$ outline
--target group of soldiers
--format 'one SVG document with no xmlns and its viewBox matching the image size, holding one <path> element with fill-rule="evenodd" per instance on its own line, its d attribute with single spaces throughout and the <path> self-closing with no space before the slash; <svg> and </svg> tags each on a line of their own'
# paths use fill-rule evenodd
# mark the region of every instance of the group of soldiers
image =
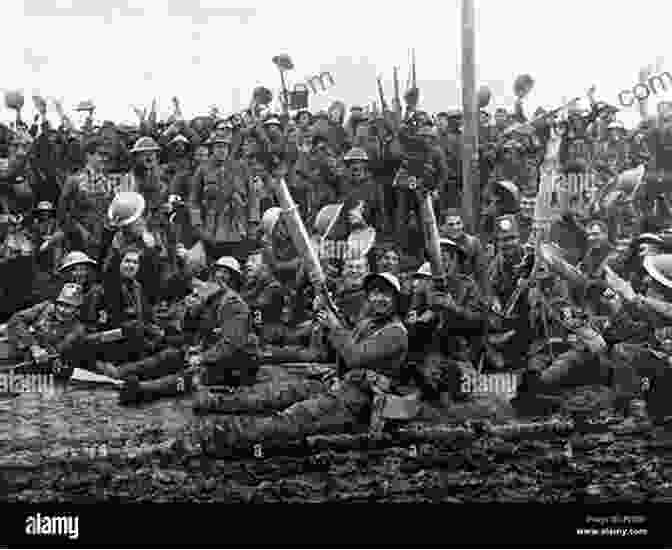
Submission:
<svg viewBox="0 0 672 550">
<path fill-rule="evenodd" d="M 483 197 L 482 222 L 469 235 L 461 209 L 461 112 L 429 114 L 410 104 L 402 121 L 387 113 L 373 117 L 354 105 L 345 124 L 346 106 L 336 101 L 328 112 L 278 115 L 253 107 L 247 120 L 202 117 L 187 122 L 176 115 L 165 124 L 143 119 L 135 129 L 106 124 L 75 130 L 66 118 L 58 130 L 36 117 L 35 125 L 5 128 L 7 163 L 0 168 L 2 218 L 0 258 L 4 281 L 3 311 L 14 358 L 67 374 L 75 365 L 124 382 L 119 395 L 124 404 L 195 391 L 195 411 L 230 415 L 209 427 L 204 440 L 205 449 L 246 445 L 272 438 L 289 439 L 326 431 L 346 431 L 379 424 L 383 418 L 437 420 L 485 416 L 508 417 L 547 396 L 587 383 L 611 386 L 623 411 L 636 399 L 663 384 L 672 346 L 672 260 L 665 208 L 669 117 L 649 121 L 629 133 L 614 119 L 614 109 L 591 99 L 590 111 L 569 110 L 564 121 L 558 168 L 564 175 L 586 169 L 600 175 L 602 186 L 594 196 L 615 190 L 621 209 L 603 208 L 598 199 L 579 213 L 568 202 L 552 231 L 567 248 L 541 244 L 535 232 L 535 217 L 550 131 L 557 132 L 556 113 L 539 112 L 528 122 L 518 104 L 512 114 L 498 108 L 491 125 L 487 111 L 481 111 L 480 160 L 472 166 Z M 464 393 L 464 377 L 505 370 L 522 374 L 514 403 L 492 396 Z M 619 173 L 644 164 L 641 207 L 617 185 Z M 438 214 L 440 265 L 431 256 L 432 243 L 423 202 L 428 195 Z M 299 236 L 306 230 L 319 266 L 317 270 Z M 291 194 L 297 208 L 284 208 L 283 191 Z"/>
</svg>

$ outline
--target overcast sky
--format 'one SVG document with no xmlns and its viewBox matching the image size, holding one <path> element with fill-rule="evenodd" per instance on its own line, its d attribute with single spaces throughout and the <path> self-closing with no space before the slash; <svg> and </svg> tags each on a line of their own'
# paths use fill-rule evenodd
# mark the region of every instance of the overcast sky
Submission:
<svg viewBox="0 0 672 550">
<path fill-rule="evenodd" d="M 96 119 L 134 120 L 131 104 L 148 106 L 156 96 L 162 113 L 170 113 L 172 95 L 179 96 L 186 117 L 205 112 L 215 103 L 225 112 L 245 106 L 254 87 L 261 84 L 277 91 L 280 77 L 270 58 L 280 53 L 290 54 L 297 69 L 289 73 L 291 84 L 323 71 L 330 71 L 337 85 L 311 100 L 311 108 L 324 108 L 335 99 L 364 104 L 377 98 L 375 75 L 383 74 L 390 100 L 392 67 L 399 66 L 403 92 L 408 69 L 408 48 L 415 47 L 422 107 L 433 112 L 460 106 L 460 0 L 416 1 L 411 3 L 342 1 L 332 3 L 311 1 L 231 2 L 211 0 L 2 0 L 2 17 L 5 45 L 2 68 L 2 89 L 21 88 L 26 91 L 26 115 L 32 113 L 31 93 L 64 98 L 68 109 L 82 99 L 92 98 L 97 106 Z M 633 88 L 639 67 L 669 56 L 663 45 L 669 34 L 669 4 L 659 1 L 614 2 L 609 0 L 476 0 L 478 83 L 490 85 L 495 97 L 491 107 L 512 105 L 512 84 L 516 75 L 527 71 L 538 83 L 530 98 L 530 107 L 558 105 L 562 99 L 584 94 L 591 84 L 597 85 L 597 97 L 616 104 L 618 91 Z M 620 117 L 629 124 L 636 114 L 634 107 Z M 0 116 L 5 121 L 13 115 L 2 106 Z M 672 92 L 655 98 L 672 98 Z M 672 70 L 662 62 L 662 70 Z"/>
</svg>

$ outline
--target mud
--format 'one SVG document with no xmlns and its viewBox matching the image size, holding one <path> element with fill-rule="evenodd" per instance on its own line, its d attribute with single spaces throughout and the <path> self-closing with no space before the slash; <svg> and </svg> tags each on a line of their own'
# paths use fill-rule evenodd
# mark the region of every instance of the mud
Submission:
<svg viewBox="0 0 672 550">
<path fill-rule="evenodd" d="M 672 500 L 672 431 L 616 423 L 616 429 L 603 433 L 577 433 L 538 440 L 511 441 L 492 436 L 481 437 L 467 445 L 428 443 L 413 446 L 365 450 L 323 450 L 310 455 L 266 456 L 244 459 L 214 460 L 184 449 L 176 441 L 192 438 L 199 428 L 188 399 L 167 399 L 140 407 L 119 407 L 115 390 L 61 389 L 51 396 L 27 394 L 0 397 L 0 500 L 12 502 L 88 502 L 96 500 L 169 502 L 179 501 L 228 502 L 484 502 L 488 501 L 595 502 L 635 502 Z M 590 387 L 567 397 L 558 418 L 576 418 L 577 414 L 623 421 L 609 409 L 605 390 Z"/>
</svg>

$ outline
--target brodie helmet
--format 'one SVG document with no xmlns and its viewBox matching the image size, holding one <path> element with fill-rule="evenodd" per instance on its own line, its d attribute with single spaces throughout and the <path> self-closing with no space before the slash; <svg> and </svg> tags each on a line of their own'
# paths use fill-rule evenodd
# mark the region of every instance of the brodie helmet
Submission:
<svg viewBox="0 0 672 550">
<path fill-rule="evenodd" d="M 145 210 L 146 204 L 144 197 L 140 194 L 135 192 L 119 192 L 114 198 L 108 209 L 108 218 L 111 224 L 117 227 L 122 227 L 130 225 L 139 219 L 143 214 Z"/>
<path fill-rule="evenodd" d="M 153 138 L 144 136 L 138 139 L 135 143 L 133 147 L 130 151 L 131 153 L 152 152 L 159 152 L 161 149 Z"/>
<path fill-rule="evenodd" d="M 58 272 L 62 272 L 68 269 L 77 265 L 83 265 L 97 266 L 97 262 L 91 258 L 83 252 L 79 251 L 72 251 L 66 255 L 62 262 L 61 266 L 59 267 Z"/>
</svg>

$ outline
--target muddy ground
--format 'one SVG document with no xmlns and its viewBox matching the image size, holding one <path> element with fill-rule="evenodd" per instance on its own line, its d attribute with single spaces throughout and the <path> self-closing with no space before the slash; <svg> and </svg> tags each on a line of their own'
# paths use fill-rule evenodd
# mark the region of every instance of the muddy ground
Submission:
<svg viewBox="0 0 672 550">
<path fill-rule="evenodd" d="M 542 440 L 508 440 L 486 435 L 471 443 L 443 445 L 432 443 L 373 450 L 323 451 L 307 455 L 290 452 L 245 459 L 209 459 L 192 451 L 176 451 L 175 440 L 191 437 L 198 428 L 188 399 L 167 399 L 140 407 L 120 407 L 114 390 L 61 389 L 49 397 L 32 394 L 0 397 L 0 500 L 14 502 L 89 502 L 95 500 L 170 502 L 192 501 L 213 502 L 488 502 L 492 501 L 513 502 L 617 502 L 672 501 L 672 431 L 643 429 L 623 424 L 603 433 L 557 436 Z M 570 417 L 578 410 L 587 410 L 594 416 L 620 421 L 606 405 L 604 388 L 586 388 L 568 397 L 559 417 Z"/>
</svg>

